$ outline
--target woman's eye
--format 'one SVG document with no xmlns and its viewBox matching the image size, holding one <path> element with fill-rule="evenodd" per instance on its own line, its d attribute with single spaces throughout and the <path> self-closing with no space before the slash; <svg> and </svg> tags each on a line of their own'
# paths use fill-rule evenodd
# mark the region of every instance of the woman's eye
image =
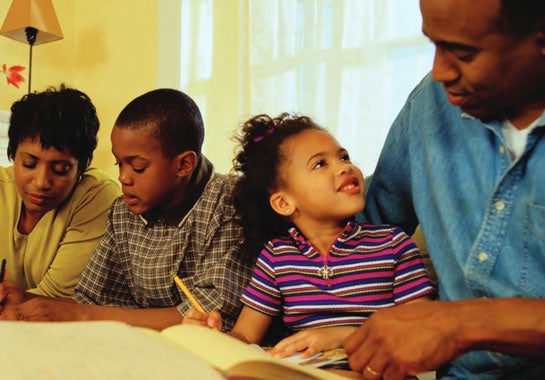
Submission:
<svg viewBox="0 0 545 380">
<path fill-rule="evenodd" d="M 67 174 L 70 170 L 71 169 L 71 165 L 67 164 L 57 164 L 59 165 L 55 165 L 52 170 L 55 174 L 63 176 Z"/>
</svg>

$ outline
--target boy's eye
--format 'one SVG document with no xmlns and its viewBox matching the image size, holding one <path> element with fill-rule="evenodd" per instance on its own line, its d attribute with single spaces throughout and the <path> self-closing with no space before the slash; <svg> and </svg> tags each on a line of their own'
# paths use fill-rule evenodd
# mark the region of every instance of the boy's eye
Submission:
<svg viewBox="0 0 545 380">
<path fill-rule="evenodd" d="M 340 159 L 342 160 L 340 161 L 350 161 L 350 157 L 348 153 L 344 153 L 346 154 L 341 155 Z"/>
<path fill-rule="evenodd" d="M 133 171 L 140 174 L 144 172 L 145 168 L 139 168 L 133 167 Z"/>
<path fill-rule="evenodd" d="M 34 162 L 24 162 L 22 163 L 23 167 L 30 169 L 32 169 L 36 167 L 36 163 Z"/>
</svg>

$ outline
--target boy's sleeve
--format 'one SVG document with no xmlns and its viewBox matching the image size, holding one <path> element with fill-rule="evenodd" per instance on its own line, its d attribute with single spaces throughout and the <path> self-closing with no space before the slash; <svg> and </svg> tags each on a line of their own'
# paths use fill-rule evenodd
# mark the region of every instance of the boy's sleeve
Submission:
<svg viewBox="0 0 545 380">
<path fill-rule="evenodd" d="M 240 298 L 251 276 L 254 262 L 248 262 L 241 253 L 241 228 L 234 219 L 229 219 L 214 229 L 215 233 L 208 238 L 208 243 L 205 247 L 205 252 L 198 253 L 200 258 L 192 278 L 183 279 L 195 297 L 207 312 L 215 310 L 221 312 L 223 319 L 223 330 L 230 330 L 234 325 L 242 306 Z M 178 307 L 179 312 L 183 315 L 194 306 L 185 298 Z"/>
</svg>

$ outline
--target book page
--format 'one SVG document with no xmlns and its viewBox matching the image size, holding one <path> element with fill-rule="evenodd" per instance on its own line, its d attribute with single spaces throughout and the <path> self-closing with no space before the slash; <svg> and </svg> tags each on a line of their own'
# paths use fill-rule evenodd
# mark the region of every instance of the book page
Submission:
<svg viewBox="0 0 545 380">
<path fill-rule="evenodd" d="M 222 376 L 208 364 L 180 347 L 145 333 L 138 329 L 119 322 L 60 322 L 56 323 L 40 322 L 0 322 L 0 377 L 7 379 L 76 379 L 80 380 L 129 379 L 176 379 L 223 380 Z"/>
<path fill-rule="evenodd" d="M 228 377 L 249 377 L 253 379 L 280 379 L 284 380 L 295 379 L 347 379 L 331 372 L 295 364 L 270 356 L 266 353 L 223 333 L 196 325 L 176 325 L 165 329 L 161 334 L 170 339 L 212 365 Z"/>
</svg>

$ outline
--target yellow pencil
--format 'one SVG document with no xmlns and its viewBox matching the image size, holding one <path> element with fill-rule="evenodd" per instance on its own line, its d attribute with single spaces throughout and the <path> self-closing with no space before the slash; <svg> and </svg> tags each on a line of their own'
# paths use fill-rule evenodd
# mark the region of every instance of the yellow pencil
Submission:
<svg viewBox="0 0 545 380">
<path fill-rule="evenodd" d="M 185 295 L 192 303 L 197 310 L 203 314 L 206 314 L 205 310 L 202 307 L 190 292 L 189 290 L 184 284 L 174 271 L 170 273 L 171 277 L 173 278 L 175 282 Z"/>
</svg>

